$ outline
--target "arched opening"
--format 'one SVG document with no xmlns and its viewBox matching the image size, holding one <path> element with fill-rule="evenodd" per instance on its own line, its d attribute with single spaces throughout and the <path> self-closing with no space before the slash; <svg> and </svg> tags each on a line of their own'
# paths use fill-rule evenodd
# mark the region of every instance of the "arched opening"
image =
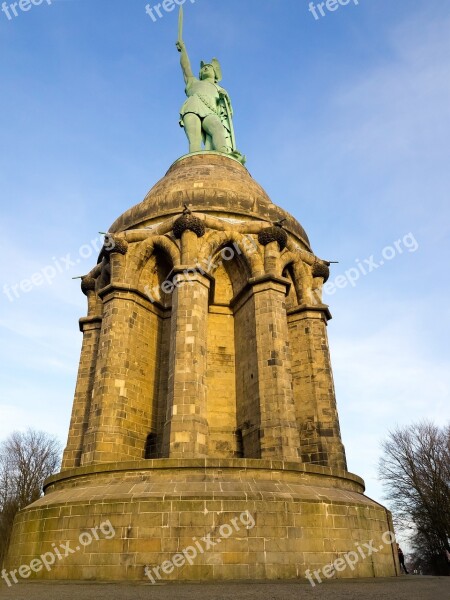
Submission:
<svg viewBox="0 0 450 600">
<path fill-rule="evenodd" d="M 244 289 L 251 275 L 250 269 L 243 254 L 230 242 L 217 251 L 215 262 L 218 266 L 214 272 L 214 288 L 210 302 L 208 318 L 208 363 L 207 374 L 208 402 L 208 420 L 210 435 L 209 452 L 211 456 L 234 458 L 235 457 L 255 458 L 260 456 L 259 432 L 260 418 L 257 363 L 256 352 L 256 333 L 254 305 L 250 297 L 243 302 L 236 300 L 246 293 Z"/>
<path fill-rule="evenodd" d="M 156 247 L 152 255 L 147 262 L 142 270 L 140 278 L 140 287 L 152 304 L 164 309 L 170 309 L 172 305 L 172 297 L 173 287 L 170 276 L 173 270 L 173 266 L 171 258 L 166 252 L 158 247 Z"/>
<path fill-rule="evenodd" d="M 110 258 L 104 258 L 102 262 L 100 274 L 97 280 L 97 290 L 101 290 L 107 286 L 111 283 L 111 269 Z"/>
<path fill-rule="evenodd" d="M 288 279 L 291 283 L 288 294 L 286 298 L 286 309 L 289 310 L 296 307 L 298 304 L 298 300 L 296 291 L 294 283 L 294 275 L 293 268 L 292 264 L 288 264 L 284 269 L 282 274 L 283 278 Z"/>
<path fill-rule="evenodd" d="M 236 405 L 236 375 L 234 317 L 230 304 L 234 295 L 233 284 L 227 263 L 221 263 L 214 272 L 214 288 L 211 296 L 208 315 L 207 340 L 207 417 L 209 428 L 209 452 L 210 456 L 231 458 L 239 456 L 237 436 Z"/>
<path fill-rule="evenodd" d="M 173 292 L 171 280 L 173 265 L 171 257 L 163 248 L 156 246 L 152 254 L 142 269 L 139 281 L 139 288 L 150 302 L 147 314 L 148 327 L 145 332 L 139 332 L 142 339 L 141 346 L 147 350 L 150 358 L 148 365 L 150 367 L 141 373 L 148 383 L 148 393 L 147 404 L 149 412 L 150 429 L 147 433 L 146 443 L 143 449 L 143 457 L 147 459 L 162 458 L 163 433 L 167 408 L 170 338 Z"/>
</svg>

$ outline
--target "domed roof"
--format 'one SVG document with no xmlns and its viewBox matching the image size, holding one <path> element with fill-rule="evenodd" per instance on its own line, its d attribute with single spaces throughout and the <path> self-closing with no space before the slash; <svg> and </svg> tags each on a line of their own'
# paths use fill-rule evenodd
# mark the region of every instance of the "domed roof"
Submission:
<svg viewBox="0 0 450 600">
<path fill-rule="evenodd" d="M 284 219 L 284 228 L 302 241 L 309 248 L 309 240 L 302 226 L 288 213 L 273 203 L 265 191 L 251 176 L 245 167 L 236 160 L 223 154 L 215 152 L 201 152 L 187 155 L 177 160 L 170 168 L 165 176 L 152 188 L 143 201 L 127 211 L 113 223 L 109 231 L 115 233 L 149 225 L 156 220 L 181 213 L 186 203 L 191 211 L 219 215 L 224 212 L 227 217 L 246 217 L 251 219 L 262 220 L 272 223 Z"/>
</svg>

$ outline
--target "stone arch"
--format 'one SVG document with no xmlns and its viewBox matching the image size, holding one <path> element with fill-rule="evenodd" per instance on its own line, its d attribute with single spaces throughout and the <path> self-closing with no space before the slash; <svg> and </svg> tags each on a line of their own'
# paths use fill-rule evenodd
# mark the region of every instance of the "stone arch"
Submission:
<svg viewBox="0 0 450 600">
<path fill-rule="evenodd" d="M 297 305 L 299 305 L 303 303 L 308 295 L 305 291 L 312 285 L 311 277 L 307 267 L 299 255 L 293 252 L 285 251 L 280 258 L 280 275 L 290 279 L 293 285 L 295 291 L 295 298 L 293 296 L 294 292 L 292 289 L 289 295 L 292 302 L 295 299 Z"/>
<path fill-rule="evenodd" d="M 294 267 L 295 263 L 298 258 L 293 252 L 285 251 L 281 253 L 278 263 L 279 272 L 277 274 L 282 277 L 289 280 L 291 284 L 287 297 L 287 308 L 293 308 L 299 304 L 299 287 L 300 283 L 294 271 Z"/>
<path fill-rule="evenodd" d="M 293 271 L 293 263 L 288 263 L 285 267 L 282 272 L 282 277 L 290 281 L 290 286 L 286 296 L 286 306 L 288 310 L 297 307 L 299 303 L 297 290 L 296 283 L 296 278 Z"/>
<path fill-rule="evenodd" d="M 235 300 L 251 278 L 264 274 L 264 263 L 257 242 L 252 243 L 247 237 L 238 232 L 227 231 L 221 232 L 214 231 L 209 234 L 203 242 L 199 253 L 200 261 L 221 264 L 211 273 L 215 284 L 209 307 L 208 322 L 208 361 L 207 376 L 209 381 L 207 398 L 208 420 L 210 431 L 210 450 L 217 456 L 232 458 L 238 457 L 255 458 L 260 455 L 258 435 L 258 429 L 253 430 L 259 421 L 257 413 L 258 394 L 257 377 L 257 364 L 255 348 L 256 338 L 255 309 L 252 300 L 246 301 L 243 310 L 235 304 Z M 249 428 L 255 439 L 249 444 Z"/>
<path fill-rule="evenodd" d="M 294 263 L 294 267 L 295 281 L 297 281 L 299 304 L 315 304 L 312 291 L 313 291 L 313 279 L 311 266 L 304 262 L 304 261 L 300 259 Z"/>
<path fill-rule="evenodd" d="M 235 278 L 231 272 L 230 274 L 230 267 L 225 263 L 221 263 L 214 271 L 213 275 L 214 281 L 214 285 L 212 297 L 212 302 L 214 305 L 229 306 L 235 294 L 236 287 L 237 287 Z"/>
<path fill-rule="evenodd" d="M 98 264 L 99 269 L 99 273 L 96 279 L 96 294 L 111 283 L 111 264 L 109 258 L 104 257 L 99 265 Z"/>
<path fill-rule="evenodd" d="M 210 296 L 207 319 L 207 392 L 206 397 L 207 417 L 209 428 L 209 451 L 214 455 L 226 458 L 235 458 L 241 456 L 237 435 L 238 426 L 237 421 L 236 386 L 236 343 L 235 320 L 231 304 L 240 282 L 236 281 L 234 272 L 230 267 L 234 260 L 229 264 L 225 262 L 211 273 L 214 281 L 213 292 Z"/>
<path fill-rule="evenodd" d="M 313 282 L 311 271 L 311 267 L 304 262 L 301 257 L 292 252 L 287 252 L 280 257 L 280 263 L 281 271 L 280 275 L 284 276 L 286 274 L 286 278 L 292 281 L 295 292 L 297 305 L 302 304 L 309 301 Z M 289 295 L 293 300 L 292 290 Z"/>
<path fill-rule="evenodd" d="M 282 275 L 283 270 L 288 266 L 293 264 L 297 259 L 298 261 L 298 255 L 297 255 L 293 252 L 291 252 L 286 250 L 281 253 L 279 263 L 280 271 L 279 275 Z"/>
<path fill-rule="evenodd" d="M 155 246 L 152 254 L 144 265 L 139 274 L 138 284 L 138 288 L 140 292 L 145 294 L 152 302 L 157 302 L 165 308 L 170 308 L 172 304 L 172 295 L 173 289 L 171 281 L 171 276 L 174 266 L 169 255 L 162 250 L 160 246 Z"/>
<path fill-rule="evenodd" d="M 156 250 L 160 250 L 166 258 L 173 268 L 180 264 L 180 251 L 176 243 L 166 236 L 152 236 L 142 242 L 131 244 L 127 257 L 126 275 L 129 282 L 138 285 L 141 281 L 143 272 L 147 264 L 154 254 Z"/>
<path fill-rule="evenodd" d="M 229 230 L 221 232 L 212 231 L 205 236 L 199 249 L 199 259 L 200 263 L 206 264 L 213 259 L 227 246 L 234 247 L 237 258 L 242 266 L 246 269 L 248 278 L 264 274 L 264 265 L 263 260 L 256 242 L 251 242 L 244 234 Z"/>
</svg>

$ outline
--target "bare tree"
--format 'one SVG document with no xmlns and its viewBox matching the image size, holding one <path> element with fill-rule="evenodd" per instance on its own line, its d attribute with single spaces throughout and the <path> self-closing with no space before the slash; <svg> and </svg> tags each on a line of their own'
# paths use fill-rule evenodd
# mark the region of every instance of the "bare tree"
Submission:
<svg viewBox="0 0 450 600">
<path fill-rule="evenodd" d="M 383 454 L 379 464 L 379 473 L 385 487 L 386 495 L 400 528 L 412 530 L 411 541 L 414 552 L 414 562 L 422 565 L 422 570 L 436 574 L 450 574 L 450 566 L 447 559 L 447 554 L 450 550 L 449 542 L 450 532 L 450 425 L 441 428 L 429 422 L 423 422 L 403 428 L 398 428 L 390 432 L 388 438 L 383 444 Z"/>
<path fill-rule="evenodd" d="M 19 510 L 41 497 L 43 483 L 46 478 L 57 471 L 60 465 L 61 449 L 59 441 L 55 438 L 43 432 L 29 430 L 25 433 L 14 432 L 5 441 L 0 444 L 0 564 L 2 564 L 7 550 L 15 516 Z"/>
</svg>

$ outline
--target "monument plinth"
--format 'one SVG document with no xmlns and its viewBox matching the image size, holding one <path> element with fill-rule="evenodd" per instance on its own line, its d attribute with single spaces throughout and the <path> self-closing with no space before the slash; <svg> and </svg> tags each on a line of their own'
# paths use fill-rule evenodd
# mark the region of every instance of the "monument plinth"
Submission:
<svg viewBox="0 0 450 600">
<path fill-rule="evenodd" d="M 391 546 L 383 543 L 382 534 L 393 529 L 389 512 L 364 495 L 364 481 L 347 471 L 344 448 L 341 440 L 326 330 L 330 312 L 321 299 L 322 286 L 328 275 L 328 264 L 314 255 L 302 225 L 273 203 L 238 160 L 221 152 L 199 152 L 180 158 L 140 204 L 124 213 L 111 227 L 98 263 L 81 283 L 88 300 L 88 316 L 80 320 L 83 342 L 70 430 L 61 473 L 47 480 L 44 496 L 17 516 L 6 568 L 17 567 L 69 540 L 74 548 L 82 533 L 108 519 L 116 531 L 114 539 L 100 539 L 32 577 L 54 579 L 143 580 L 146 570 L 166 563 L 204 537 L 212 541 L 209 548 L 167 573 L 159 570 L 162 580 L 303 578 L 307 569 L 319 569 L 370 540 L 381 550 L 334 577 L 395 576 L 397 560 Z M 249 522 L 224 540 L 224 528 L 245 513 Z"/>
</svg>

